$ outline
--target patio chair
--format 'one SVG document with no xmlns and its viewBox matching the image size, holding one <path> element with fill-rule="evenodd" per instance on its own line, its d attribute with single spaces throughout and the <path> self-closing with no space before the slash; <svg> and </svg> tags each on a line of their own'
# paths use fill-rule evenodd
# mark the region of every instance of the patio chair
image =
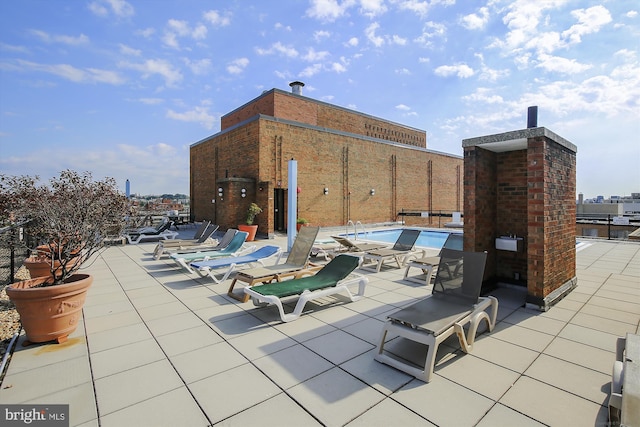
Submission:
<svg viewBox="0 0 640 427">
<path fill-rule="evenodd" d="M 320 227 L 302 227 L 298 233 L 291 249 L 284 263 L 263 267 L 257 267 L 241 271 L 236 274 L 229 287 L 227 295 L 241 302 L 246 302 L 249 298 L 249 294 L 237 294 L 232 291 L 238 281 L 243 282 L 249 287 L 259 283 L 269 283 L 275 280 L 280 281 L 285 278 L 298 277 L 305 275 L 312 274 L 318 270 L 320 266 L 309 264 L 309 256 Z"/>
<path fill-rule="evenodd" d="M 365 243 L 354 241 L 342 236 L 331 236 L 336 242 L 340 244 L 340 247 L 334 250 L 330 255 L 334 256 L 338 254 L 347 252 L 352 253 L 359 253 L 386 248 L 390 245 L 383 243 Z"/>
<path fill-rule="evenodd" d="M 468 353 L 472 351 L 476 333 L 481 322 L 485 319 L 489 332 L 495 325 L 498 308 L 498 300 L 494 297 L 480 297 L 483 278 L 487 255 L 486 252 L 479 253 L 443 249 L 431 296 L 417 302 L 388 316 L 383 328 L 375 359 L 429 383 L 432 376 L 439 344 L 452 335 L 456 334 L 463 352 Z M 399 339 L 405 339 L 429 346 L 424 359 L 424 367 L 415 365 L 398 350 L 395 354 L 384 346 L 393 343 L 397 343 Z M 385 342 L 388 334 L 401 337 Z M 455 265 L 455 269 L 445 268 L 445 264 L 450 267 Z M 468 324 L 466 335 L 464 328 Z"/>
<path fill-rule="evenodd" d="M 231 257 L 238 256 L 255 249 L 255 246 L 244 246 L 248 233 L 244 232 L 238 231 L 234 236 L 228 246 L 220 250 L 207 250 L 185 253 L 177 253 L 171 254 L 171 258 L 180 266 L 190 273 L 194 272 L 189 263 L 200 260 L 205 260 L 223 257 Z"/>
<path fill-rule="evenodd" d="M 239 231 L 235 229 L 228 229 L 220 240 L 205 241 L 202 244 L 189 246 L 190 247 L 180 248 L 168 249 L 164 252 L 169 255 L 176 254 L 182 254 L 198 252 L 209 251 L 216 251 L 221 250 L 227 247 L 233 239 L 236 234 Z"/>
<path fill-rule="evenodd" d="M 432 274 L 435 267 L 438 266 L 442 249 L 446 249 L 463 250 L 463 235 L 459 233 L 450 233 L 444 243 L 440 251 L 437 256 L 423 257 L 415 259 L 412 259 L 412 255 L 408 256 L 405 262 L 407 266 L 405 271 L 404 278 L 405 280 L 412 281 L 417 283 L 429 285 L 431 280 Z M 413 277 L 408 275 L 411 268 L 421 268 L 425 279 L 422 279 L 422 275 Z"/>
<path fill-rule="evenodd" d="M 385 261 L 391 260 L 396 262 L 398 269 L 402 267 L 405 258 L 415 252 L 415 244 L 420 234 L 420 230 L 408 229 L 403 229 L 400 235 L 392 248 L 385 248 L 366 251 L 363 256 L 365 262 L 362 267 L 364 269 L 380 272 L 380 270 Z M 373 265 L 367 265 L 367 260 L 373 261 Z M 424 257 L 425 251 L 422 250 Z"/>
<path fill-rule="evenodd" d="M 277 246 L 268 245 L 258 249 L 251 253 L 241 256 L 218 259 L 212 259 L 200 261 L 195 261 L 190 263 L 191 268 L 203 277 L 209 276 L 215 283 L 220 283 L 224 281 L 234 272 L 238 266 L 244 266 L 251 267 L 257 264 L 264 266 L 264 261 L 269 258 L 273 257 L 277 257 L 276 264 L 278 263 L 282 253 L 281 249 Z M 215 274 L 225 267 L 222 278 L 218 279 Z"/>
<path fill-rule="evenodd" d="M 196 232 L 193 239 L 175 239 L 168 241 L 159 241 L 153 253 L 153 259 L 159 259 L 168 249 L 183 249 L 188 247 L 201 245 L 208 241 L 213 234 L 219 227 L 218 225 L 212 224 L 208 221 L 204 221 Z"/>
<path fill-rule="evenodd" d="M 173 223 L 172 221 L 165 220 L 156 227 L 145 227 L 125 233 L 124 236 L 127 240 L 129 244 L 138 244 L 145 240 L 152 240 L 161 239 L 165 240 L 170 239 L 174 239 L 178 234 L 177 232 L 169 230 Z"/>
<path fill-rule="evenodd" d="M 319 298 L 325 297 L 339 293 L 345 293 L 351 301 L 357 301 L 363 297 L 368 280 L 365 276 L 352 273 L 359 265 L 361 261 L 359 257 L 343 254 L 334 258 L 314 275 L 280 282 L 271 283 L 244 288 L 244 292 L 250 297 L 256 306 L 275 305 L 283 322 L 290 322 L 300 317 L 307 302 Z M 282 300 L 290 297 L 297 297 L 297 302 L 292 312 L 285 313 Z M 348 287 L 357 283 L 359 288 L 356 294 L 352 293 Z"/>
</svg>

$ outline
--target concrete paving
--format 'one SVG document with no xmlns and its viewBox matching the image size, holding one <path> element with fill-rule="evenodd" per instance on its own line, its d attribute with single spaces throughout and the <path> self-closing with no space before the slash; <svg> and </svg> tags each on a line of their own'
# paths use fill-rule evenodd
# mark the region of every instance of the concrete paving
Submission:
<svg viewBox="0 0 640 427">
<path fill-rule="evenodd" d="M 28 404 L 70 404 L 70 426 L 413 426 L 439 425 L 444 426 L 594 426 L 607 424 L 607 406 L 617 337 L 640 332 L 640 244 L 592 240 L 577 253 L 578 287 L 549 311 L 544 313 L 523 307 L 524 293 L 516 288 L 500 288 L 491 293 L 499 299 L 498 322 L 493 332 L 480 335 L 471 354 L 462 353 L 454 336 L 440 348 L 433 380 L 427 384 L 373 359 L 385 315 L 430 294 L 430 287 L 403 280 L 404 269 L 385 269 L 381 273 L 360 272 L 369 278 L 365 299 L 355 302 L 332 296 L 307 306 L 307 312 L 293 323 L 282 323 L 273 307 L 260 308 L 229 298 L 226 293 L 230 280 L 220 284 L 180 269 L 169 259 L 152 260 L 153 242 L 107 248 L 86 270 L 95 276 L 84 310 L 84 321 L 66 343 L 22 346 L 21 335 L 0 390 L 0 402 Z M 275 244 L 286 248 L 286 236 L 257 241 L 256 245 Z"/>
</svg>

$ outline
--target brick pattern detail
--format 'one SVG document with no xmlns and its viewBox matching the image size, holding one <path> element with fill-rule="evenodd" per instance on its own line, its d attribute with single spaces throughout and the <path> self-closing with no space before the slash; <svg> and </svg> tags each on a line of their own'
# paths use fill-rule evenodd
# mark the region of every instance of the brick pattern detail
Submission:
<svg viewBox="0 0 640 427">
<path fill-rule="evenodd" d="M 256 183 L 256 202 L 266 211 L 257 218 L 260 233 L 274 233 L 274 189 L 288 186 L 287 163 L 292 157 L 298 161 L 298 186 L 302 189 L 298 196 L 298 216 L 306 219 L 315 226 L 337 226 L 346 224 L 349 219 L 366 223 L 394 221 L 400 209 L 455 211 L 462 207 L 462 177 L 458 176 L 462 170 L 462 158 L 377 142 L 363 138 L 261 117 L 255 117 L 241 125 L 215 135 L 191 147 L 191 186 L 192 208 L 196 220 L 209 219 L 219 224 L 222 229 L 235 226 L 241 218 L 234 212 L 243 211 L 242 202 L 235 200 L 237 191 L 226 187 L 232 178 L 248 178 Z M 225 200 L 218 200 L 217 189 L 220 185 L 224 188 Z M 324 195 L 324 187 L 329 189 L 329 195 Z M 432 172 L 427 173 L 428 163 Z"/>
<path fill-rule="evenodd" d="M 575 277 L 576 205 L 576 157 L 574 152 L 545 137 L 529 139 L 527 149 L 500 153 L 491 152 L 476 146 L 464 148 L 464 215 L 465 250 L 489 252 L 486 278 L 501 281 L 512 281 L 515 273 L 519 273 L 521 281 L 526 282 L 529 296 L 535 299 L 542 299 Z M 499 251 L 495 249 L 495 238 L 509 233 L 524 237 L 524 252 Z"/>
<path fill-rule="evenodd" d="M 227 129 L 260 114 L 326 128 L 419 147 L 427 148 L 426 132 L 412 128 L 321 102 L 312 99 L 274 89 L 257 98 L 222 117 L 221 122 L 221 130 Z"/>
</svg>

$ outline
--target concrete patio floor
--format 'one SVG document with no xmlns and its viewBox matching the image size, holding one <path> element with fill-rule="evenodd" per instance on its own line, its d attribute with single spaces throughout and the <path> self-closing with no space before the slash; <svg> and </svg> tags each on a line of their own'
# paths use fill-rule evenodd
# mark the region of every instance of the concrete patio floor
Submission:
<svg viewBox="0 0 640 427">
<path fill-rule="evenodd" d="M 168 259 L 153 260 L 150 254 L 156 243 L 110 247 L 86 270 L 95 276 L 84 310 L 84 321 L 67 343 L 23 346 L 21 335 L 0 390 L 0 403 L 43 404 L 70 404 L 70 426 L 426 426 L 598 426 L 607 424 L 607 405 L 617 336 L 638 332 L 640 320 L 640 244 L 592 240 L 577 256 L 578 287 L 546 314 L 523 308 L 524 293 L 512 288 L 501 288 L 492 293 L 499 299 L 498 322 L 493 332 L 480 335 L 471 354 L 462 353 L 454 336 L 440 348 L 433 380 L 427 384 L 372 359 L 386 314 L 429 294 L 431 288 L 402 280 L 404 269 L 387 269 L 377 274 L 360 271 L 369 278 L 365 299 L 355 302 L 331 297 L 307 306 L 308 312 L 292 323 L 282 323 L 273 307 L 257 308 L 251 303 L 239 303 L 225 295 L 230 281 L 217 285 L 207 278 L 187 274 Z M 255 242 L 259 245 L 276 244 L 286 249 L 286 236 Z"/>
</svg>

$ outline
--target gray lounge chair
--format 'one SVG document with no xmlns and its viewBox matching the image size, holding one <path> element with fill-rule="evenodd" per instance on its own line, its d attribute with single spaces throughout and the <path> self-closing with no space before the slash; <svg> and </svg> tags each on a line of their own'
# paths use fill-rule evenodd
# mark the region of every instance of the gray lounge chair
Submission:
<svg viewBox="0 0 640 427">
<path fill-rule="evenodd" d="M 153 253 L 153 258 L 158 259 L 168 250 L 178 250 L 205 244 L 220 226 L 213 224 L 208 221 L 204 221 L 194 235 L 194 239 L 178 239 L 159 241 Z"/>
<path fill-rule="evenodd" d="M 239 301 L 244 302 L 248 301 L 249 295 L 244 293 L 240 295 L 233 292 L 235 286 L 238 281 L 243 282 L 249 287 L 259 283 L 269 283 L 275 280 L 280 281 L 284 278 L 297 277 L 312 274 L 319 270 L 321 266 L 309 265 L 309 256 L 320 227 L 302 227 L 297 235 L 290 252 L 284 263 L 263 267 L 258 267 L 245 270 L 238 272 L 232 281 L 228 291 L 227 295 Z"/>
<path fill-rule="evenodd" d="M 173 239 L 179 234 L 176 232 L 169 229 L 173 225 L 173 221 L 165 220 L 156 227 L 145 227 L 132 231 L 127 232 L 124 236 L 127 240 L 129 244 L 138 244 L 145 240 Z"/>
<path fill-rule="evenodd" d="M 431 280 L 432 275 L 434 268 L 438 266 L 442 249 L 452 249 L 462 251 L 463 249 L 463 235 L 460 233 L 450 233 L 437 256 L 423 257 L 412 260 L 412 256 L 408 256 L 405 262 L 407 266 L 405 271 L 404 278 L 405 280 L 412 281 L 417 283 L 429 285 Z M 408 275 L 411 268 L 421 268 L 423 275 L 413 277 Z"/>
<path fill-rule="evenodd" d="M 453 334 L 457 335 L 462 349 L 466 354 L 472 351 L 476 333 L 481 322 L 485 320 L 489 331 L 493 330 L 497 316 L 498 300 L 494 297 L 480 297 L 487 254 L 443 249 L 431 296 L 417 302 L 388 316 L 382 332 L 375 359 L 429 383 L 432 376 L 439 344 Z M 407 361 L 411 358 L 397 350 L 385 350 L 385 346 L 404 339 L 414 341 L 428 346 L 424 360 L 424 368 Z M 400 337 L 386 342 L 387 334 Z M 468 324 L 468 330 L 465 334 L 464 326 Z"/>
<path fill-rule="evenodd" d="M 361 268 L 379 272 L 384 262 L 390 260 L 395 261 L 400 269 L 404 263 L 404 259 L 409 255 L 415 253 L 415 244 L 420 234 L 420 230 L 408 229 L 403 229 L 400 235 L 392 248 L 375 249 L 364 253 L 364 263 Z M 373 266 L 367 264 L 368 260 L 373 261 Z M 424 256 L 424 250 L 422 250 Z"/>
</svg>

